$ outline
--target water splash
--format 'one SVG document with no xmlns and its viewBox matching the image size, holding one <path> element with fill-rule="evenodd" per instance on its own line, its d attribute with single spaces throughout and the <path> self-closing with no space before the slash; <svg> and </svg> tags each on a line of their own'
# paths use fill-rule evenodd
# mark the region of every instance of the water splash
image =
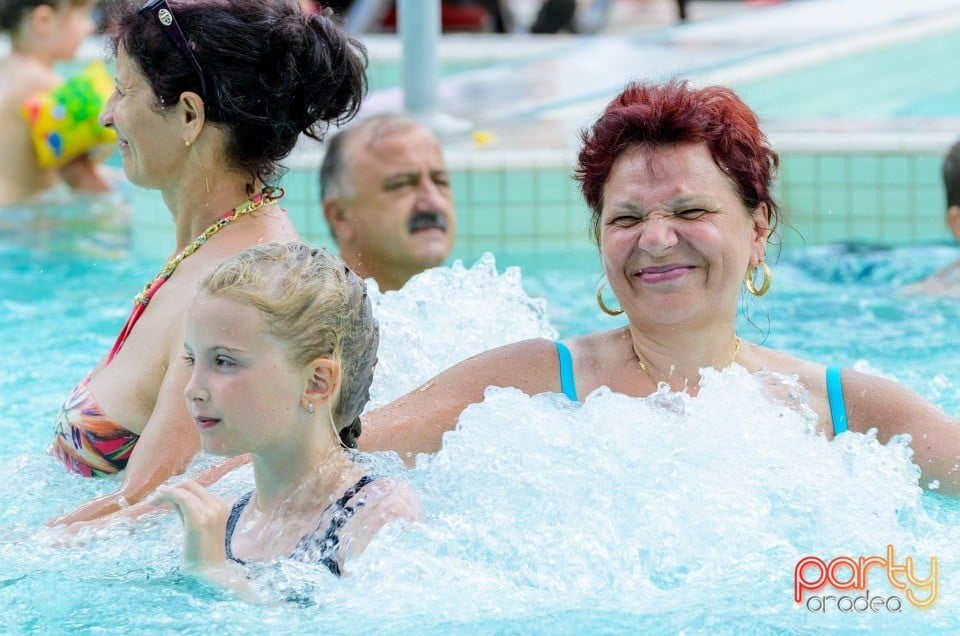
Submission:
<svg viewBox="0 0 960 636">
<path fill-rule="evenodd" d="M 545 300 L 530 297 L 524 290 L 519 268 L 507 268 L 503 274 L 498 274 L 493 255 L 487 253 L 467 270 L 459 260 L 450 267 L 433 268 L 415 276 L 401 290 L 382 293 L 373 288 L 371 298 L 381 329 L 381 339 L 369 409 L 379 407 L 412 390 L 441 371 L 464 359 L 505 344 L 536 337 L 555 339 L 558 335 L 548 320 Z"/>
<path fill-rule="evenodd" d="M 848 433 L 832 443 L 815 433 L 801 388 L 773 375 L 752 376 L 736 366 L 726 372 L 706 372 L 697 398 L 663 389 L 643 400 L 599 389 L 578 405 L 555 393 L 530 397 L 512 389 L 488 389 L 484 402 L 468 408 L 438 454 L 423 457 L 408 471 L 388 452 L 365 458 L 379 472 L 407 480 L 423 494 L 424 516 L 416 523 L 389 526 L 348 569 L 351 575 L 339 581 L 323 568 L 281 561 L 257 566 L 254 579 L 264 603 L 252 604 L 179 575 L 180 523 L 172 514 L 71 537 L 36 529 L 48 517 L 117 487 L 117 480 L 79 480 L 67 475 L 40 451 L 8 457 L 0 469 L 0 597 L 0 623 L 11 631 L 180 630 L 383 633 L 602 632 L 673 632 L 690 629 L 712 632 L 918 630 L 949 633 L 960 621 L 960 509 L 955 501 L 924 490 L 903 437 L 881 445 L 874 436 Z M 497 274 L 491 258 L 474 267 L 431 270 L 399 292 L 373 295 L 386 339 L 374 384 L 375 400 L 389 400 L 458 360 L 489 347 L 524 338 L 555 336 L 540 302 L 523 293 L 519 272 Z M 814 615 L 792 603 L 792 573 L 801 556 L 880 555 L 888 543 L 921 561 L 936 554 L 941 560 L 941 598 L 931 611 L 872 616 Z M 216 486 L 217 495 L 235 496 L 251 487 L 249 470 L 240 470 Z M 86 369 L 77 362 L 66 365 L 74 376 Z"/>
</svg>

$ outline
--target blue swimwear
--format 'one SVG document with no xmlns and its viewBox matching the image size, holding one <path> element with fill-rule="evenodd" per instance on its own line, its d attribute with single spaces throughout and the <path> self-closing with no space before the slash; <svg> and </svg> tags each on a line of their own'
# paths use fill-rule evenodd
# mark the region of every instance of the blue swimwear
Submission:
<svg viewBox="0 0 960 636">
<path fill-rule="evenodd" d="M 377 479 L 377 477 L 365 475 L 357 483 L 347 490 L 341 498 L 327 507 L 322 513 L 321 517 L 332 508 L 333 512 L 331 520 L 325 531 L 321 534 L 319 526 L 315 532 L 301 538 L 294 550 L 290 558 L 298 561 L 319 563 L 325 566 L 335 575 L 341 576 L 339 564 L 335 558 L 340 546 L 339 532 L 351 517 L 366 504 L 362 498 L 351 505 L 347 505 L 363 487 Z M 225 546 L 227 558 L 240 563 L 244 562 L 233 556 L 231 545 L 235 526 L 243 510 L 248 504 L 253 492 L 253 490 L 242 497 L 235 503 L 227 520 Z"/>
<path fill-rule="evenodd" d="M 834 437 L 848 430 L 843 391 L 841 381 L 841 367 L 831 366 L 826 369 L 826 377 L 827 393 L 834 430 Z M 572 356 L 567 346 L 558 341 L 555 343 L 558 353 L 561 390 L 571 401 L 577 401 L 577 397 L 573 369 Z"/>
<path fill-rule="evenodd" d="M 572 357 L 568 347 L 559 341 L 555 341 L 559 360 L 559 371 L 561 388 L 561 392 L 574 402 L 578 401 L 577 396 L 573 370 Z"/>
<path fill-rule="evenodd" d="M 848 430 L 843 391 L 841 381 L 841 368 L 837 366 L 828 366 L 826 372 L 826 377 L 827 395 L 833 424 L 834 436 L 840 435 Z"/>
</svg>

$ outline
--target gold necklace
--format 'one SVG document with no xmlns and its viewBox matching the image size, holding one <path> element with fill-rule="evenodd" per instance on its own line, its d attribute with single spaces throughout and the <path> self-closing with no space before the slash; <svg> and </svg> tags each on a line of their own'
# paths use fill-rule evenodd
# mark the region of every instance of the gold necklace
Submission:
<svg viewBox="0 0 960 636">
<path fill-rule="evenodd" d="M 190 256 L 217 232 L 241 216 L 251 213 L 282 198 L 284 194 L 283 189 L 266 187 L 261 193 L 243 202 L 228 212 L 208 227 L 180 252 L 166 262 L 159 272 L 134 299 L 134 304 L 146 306 L 150 299 L 149 295 L 150 290 L 170 277 L 182 261 Z"/>
<path fill-rule="evenodd" d="M 650 371 L 643 357 L 640 353 L 636 346 L 636 343 L 632 343 L 633 348 L 640 370 L 652 380 L 656 383 L 657 382 Z M 731 365 L 735 362 L 741 346 L 741 341 L 739 337 L 735 337 L 736 345 L 733 353 L 727 366 Z"/>
</svg>

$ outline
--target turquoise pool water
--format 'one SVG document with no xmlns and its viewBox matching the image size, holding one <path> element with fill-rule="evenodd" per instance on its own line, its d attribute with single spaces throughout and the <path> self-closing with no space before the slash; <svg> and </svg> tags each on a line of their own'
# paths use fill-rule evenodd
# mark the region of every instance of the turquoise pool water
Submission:
<svg viewBox="0 0 960 636">
<path fill-rule="evenodd" d="M 954 62 L 960 55 L 960 31 L 953 30 L 861 52 L 836 57 L 826 62 L 773 74 L 765 78 L 737 84 L 735 88 L 748 104 L 766 120 L 806 120 L 822 118 L 840 118 L 849 120 L 923 118 L 960 118 L 960 75 L 953 72 Z"/>
<path fill-rule="evenodd" d="M 579 411 L 555 396 L 526 397 L 509 390 L 490 390 L 485 402 L 467 410 L 441 452 L 405 472 L 390 455 L 367 458 L 379 471 L 408 480 L 424 497 L 424 516 L 417 524 L 384 532 L 342 581 L 316 569 L 278 561 L 253 572 L 263 603 L 249 603 L 206 587 L 179 573 L 180 527 L 169 515 L 71 537 L 43 529 L 45 519 L 116 487 L 116 480 L 84 481 L 65 474 L 45 453 L 54 414 L 68 391 L 109 348 L 137 290 L 154 274 L 167 248 L 143 261 L 87 249 L 86 234 L 68 230 L 43 233 L 34 229 L 0 234 L 0 580 L 0 624 L 6 632 L 295 633 L 780 633 L 956 633 L 960 619 L 960 507 L 920 482 L 902 447 L 853 434 L 833 444 L 808 433 L 809 422 L 758 395 L 755 379 L 736 373 L 710 377 L 696 401 L 671 393 L 637 401 L 599 391 Z M 382 404 L 471 352 L 532 335 L 565 337 L 623 324 L 600 313 L 592 299 L 599 262 L 587 246 L 583 207 L 564 169 L 518 171 L 506 168 L 457 174 L 464 234 L 460 250 L 472 261 L 484 246 L 497 245 L 497 266 L 519 265 L 522 269 L 498 274 L 489 265 L 435 270 L 400 293 L 375 297 L 385 336 L 372 399 Z M 739 336 L 801 356 L 894 377 L 951 413 L 960 414 L 959 300 L 898 297 L 896 289 L 960 257 L 956 246 L 886 249 L 832 245 L 804 248 L 792 242 L 775 268 L 774 289 L 760 301 L 745 297 L 738 324 Z M 860 152 L 851 156 L 786 158 L 783 177 L 800 176 L 786 193 L 790 211 L 817 217 L 797 224 L 810 241 L 831 240 L 870 225 L 869 238 L 921 240 L 943 236 L 935 155 L 909 159 Z M 914 67 L 924 86 L 897 82 L 913 79 L 904 48 L 838 62 L 827 94 L 818 75 L 774 79 L 745 98 L 767 117 L 769 95 L 788 105 L 806 99 L 805 116 L 844 114 L 908 117 L 949 112 L 957 79 Z M 882 555 L 887 545 L 916 558 L 922 575 L 930 555 L 940 558 L 939 598 L 933 609 L 876 613 L 814 613 L 792 602 L 793 568 L 802 556 Z M 323 237 L 313 170 L 292 175 L 287 201 L 299 228 L 314 241 Z M 859 100 L 844 93 L 871 87 L 848 79 L 874 63 L 896 89 Z M 169 241 L 166 210 L 134 200 L 137 226 Z M 228 498 L 251 488 L 250 474 L 238 471 L 216 491 Z M 896 592 L 883 578 L 871 579 L 871 592 L 888 597 Z M 910 45 L 943 47 L 956 60 L 953 42 L 945 38 Z M 923 212 L 940 234 L 923 230 Z M 915 104 L 922 87 L 927 105 Z"/>
<path fill-rule="evenodd" d="M 252 633 L 661 633 L 955 632 L 960 620 L 960 509 L 920 483 L 900 444 L 882 446 L 859 434 L 832 444 L 808 432 L 809 421 L 763 398 L 754 379 L 740 372 L 710 376 L 697 400 L 667 393 L 641 401 L 598 391 L 578 410 L 558 396 L 527 397 L 512 390 L 490 390 L 484 403 L 465 410 L 459 430 L 447 436 L 444 450 L 406 472 L 387 454 L 367 459 L 422 492 L 425 513 L 418 523 L 386 531 L 353 566 L 351 576 L 338 581 L 322 570 L 284 562 L 263 565 L 253 573 L 264 602 L 254 604 L 208 588 L 179 573 L 180 528 L 175 519 L 161 517 L 72 537 L 41 528 L 46 518 L 117 486 L 113 480 L 87 481 L 67 475 L 45 454 L 54 413 L 68 391 L 108 348 L 142 282 L 153 275 L 158 263 L 132 259 L 102 260 L 0 242 L 0 508 L 0 624 L 9 632 L 65 632 Z M 760 301 L 745 300 L 738 328 L 741 337 L 828 363 L 855 366 L 894 377 L 953 413 L 960 413 L 960 360 L 956 355 L 960 300 L 897 297 L 896 288 L 960 257 L 956 247 L 887 250 L 833 246 L 789 251 L 775 268 L 774 289 Z M 621 324 L 601 314 L 593 302 L 594 254 L 510 256 L 524 268 L 497 273 L 490 264 L 432 270 L 399 293 L 374 295 L 385 336 L 372 397 L 382 402 L 471 350 L 534 334 L 564 337 Z M 882 555 L 887 544 L 916 559 L 923 575 L 930 555 L 940 558 L 939 599 L 932 609 L 860 614 L 814 613 L 792 602 L 792 570 L 801 556 Z M 216 488 L 226 497 L 249 489 L 251 475 L 240 472 Z M 888 597 L 895 591 L 882 578 L 873 580 L 870 592 Z"/>
</svg>

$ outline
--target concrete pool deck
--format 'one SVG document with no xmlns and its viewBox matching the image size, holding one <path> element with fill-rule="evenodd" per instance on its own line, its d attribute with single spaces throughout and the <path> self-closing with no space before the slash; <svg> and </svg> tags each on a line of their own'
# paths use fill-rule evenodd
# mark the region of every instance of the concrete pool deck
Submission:
<svg viewBox="0 0 960 636">
<path fill-rule="evenodd" d="M 630 79 L 661 80 L 680 75 L 698 83 L 730 84 L 815 63 L 907 37 L 921 37 L 925 34 L 960 26 L 960 4 L 954 0 L 803 0 L 769 5 L 750 3 L 717 3 L 718 10 L 684 24 L 672 23 L 631 33 L 621 31 L 589 36 L 445 36 L 441 44 L 442 57 L 477 55 L 479 50 L 499 50 L 497 63 L 485 68 L 441 78 L 438 87 L 438 108 L 444 114 L 469 123 L 488 140 L 480 149 L 470 135 L 450 135 L 446 140 L 449 151 L 522 152 L 526 149 L 568 151 L 576 147 L 576 132 L 595 117 L 610 98 Z M 403 110 L 402 89 L 396 88 L 372 92 L 364 108 L 364 114 Z M 401 54 L 395 37 L 379 36 L 367 38 L 372 57 Z M 957 130 L 957 121 L 927 123 L 925 133 L 939 144 L 946 130 Z M 787 126 L 776 121 L 770 135 L 776 143 Z M 952 60 L 930 60 L 944 65 L 944 72 L 952 72 Z M 816 128 L 809 122 L 799 122 L 803 133 Z M 827 125 L 826 134 L 835 141 L 837 130 Z M 865 126 L 870 133 L 877 132 L 875 124 Z M 714 3 L 702 2 L 704 11 Z"/>
</svg>

